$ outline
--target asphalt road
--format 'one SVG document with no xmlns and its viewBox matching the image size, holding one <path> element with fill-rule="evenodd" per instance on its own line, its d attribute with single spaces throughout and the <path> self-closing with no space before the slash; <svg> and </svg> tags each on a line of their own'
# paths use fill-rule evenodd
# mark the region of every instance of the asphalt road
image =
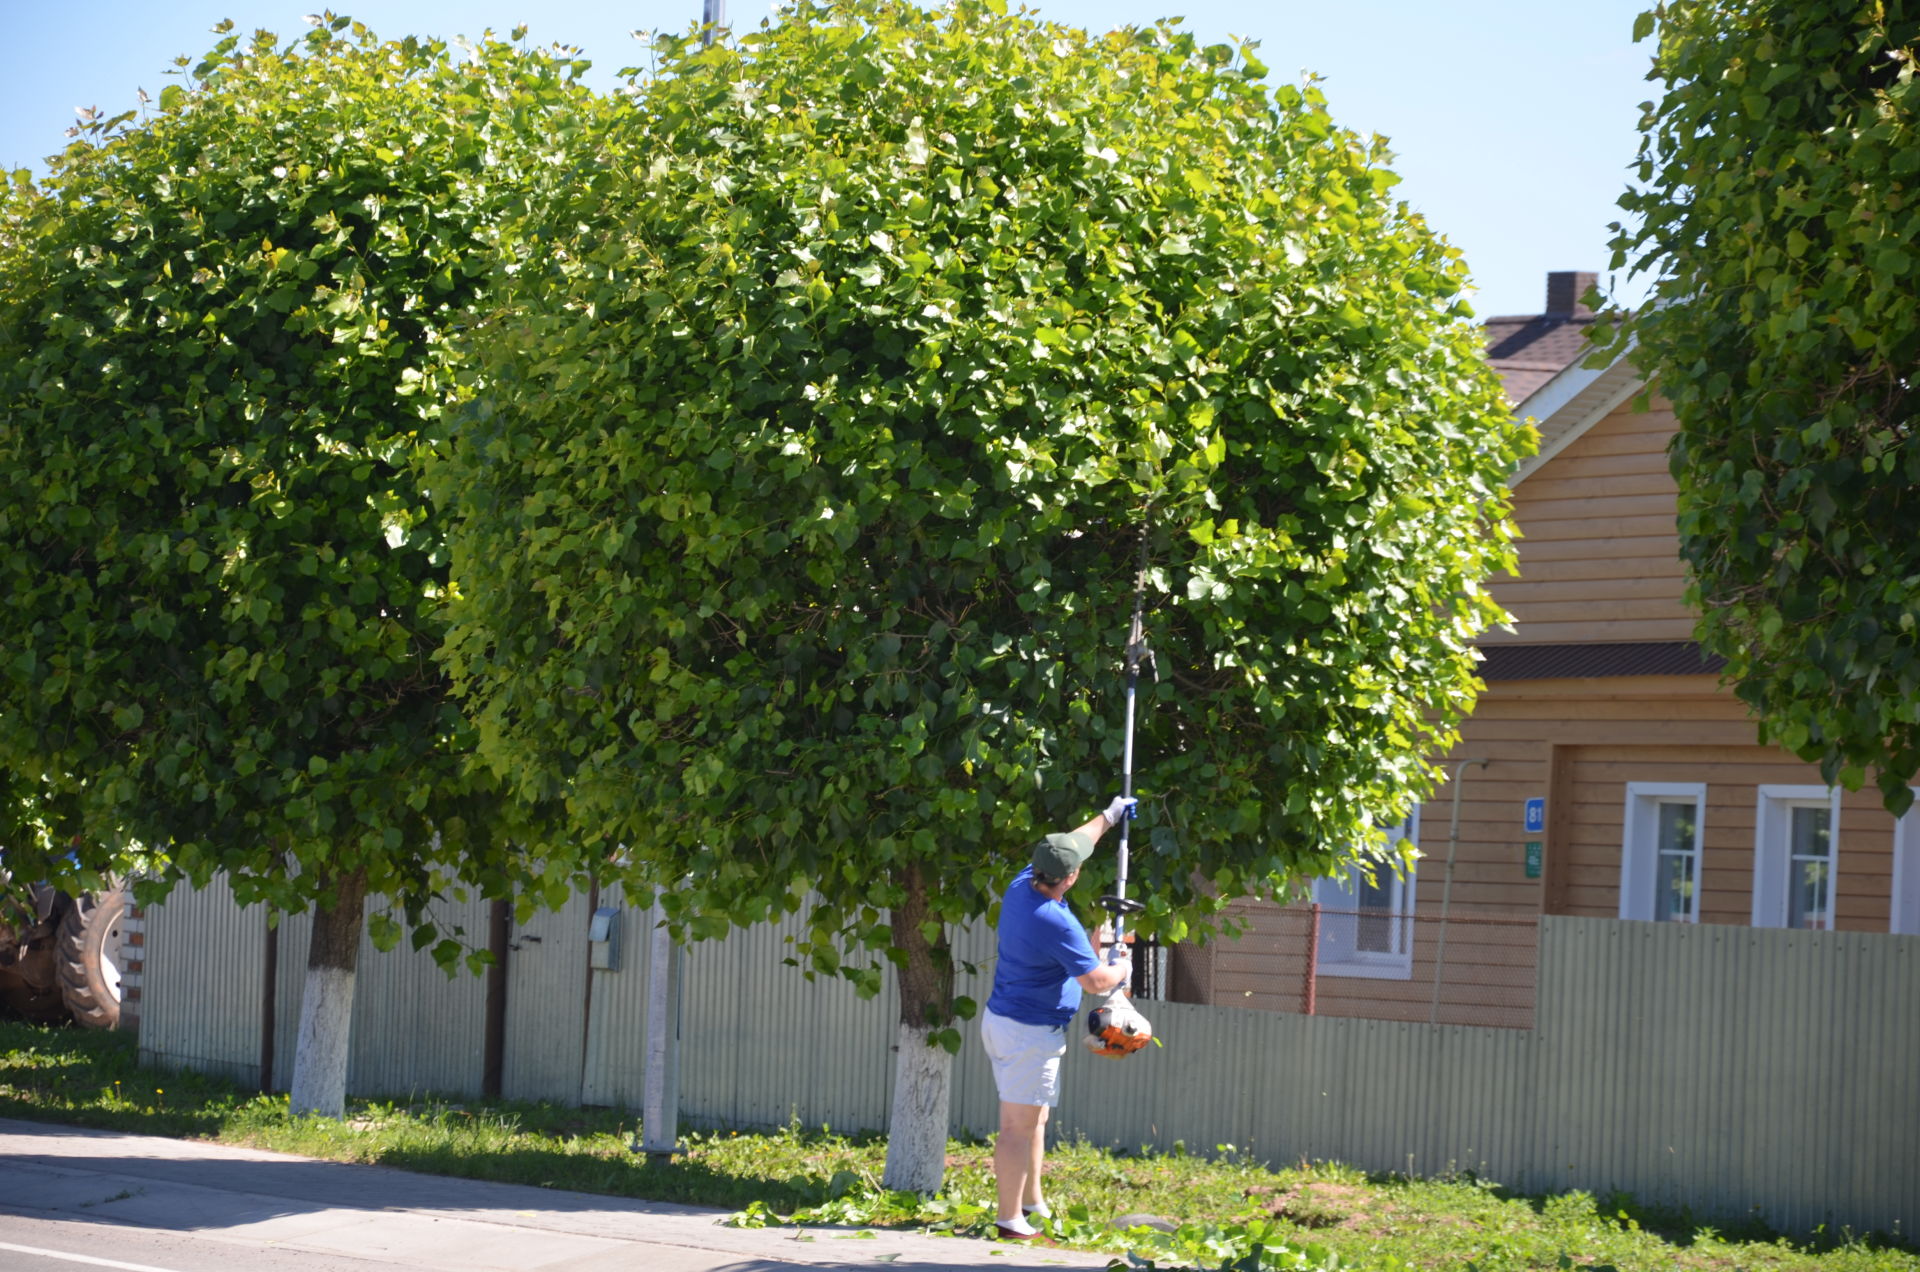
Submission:
<svg viewBox="0 0 1920 1272">
<path fill-rule="evenodd" d="M 877 1267 L 926 1272 L 991 1267 L 1010 1271 L 1105 1267 L 1106 1256 L 910 1233 L 836 1228 L 738 1230 L 718 1225 L 722 1211 L 427 1175 L 228 1147 L 0 1119 L 0 1271 L 75 1272 L 88 1268 L 138 1272 L 505 1272 L 768 1272 L 800 1266 Z"/>
<path fill-rule="evenodd" d="M 298 1269 L 302 1272 L 387 1272 L 393 1264 L 294 1250 L 263 1251 L 259 1246 L 202 1236 L 94 1222 L 36 1218 L 0 1211 L 0 1267 L 9 1272 L 81 1272 L 88 1268 L 120 1269 L 124 1272 L 251 1272 L 255 1269 Z"/>
</svg>

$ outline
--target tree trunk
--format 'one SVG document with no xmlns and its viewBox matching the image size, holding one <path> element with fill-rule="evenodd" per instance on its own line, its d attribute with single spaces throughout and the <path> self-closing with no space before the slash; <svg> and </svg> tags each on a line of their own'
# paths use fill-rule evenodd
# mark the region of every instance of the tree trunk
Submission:
<svg viewBox="0 0 1920 1272">
<path fill-rule="evenodd" d="M 336 895 L 315 909 L 295 1053 L 290 1105 L 293 1114 L 318 1114 L 337 1118 L 344 1114 L 354 986 L 364 915 L 366 877 L 360 870 L 336 879 Z"/>
<path fill-rule="evenodd" d="M 901 1013 L 896 1033 L 896 1067 L 889 1126 L 889 1140 L 883 1183 L 886 1188 L 923 1194 L 938 1193 L 943 1181 L 949 1118 L 952 1057 L 933 1037 L 952 1022 L 953 966 L 945 927 L 930 941 L 921 924 L 931 921 L 924 878 L 917 866 L 909 868 L 905 882 L 908 896 L 890 915 L 894 945 L 906 956 L 898 968 Z"/>
</svg>

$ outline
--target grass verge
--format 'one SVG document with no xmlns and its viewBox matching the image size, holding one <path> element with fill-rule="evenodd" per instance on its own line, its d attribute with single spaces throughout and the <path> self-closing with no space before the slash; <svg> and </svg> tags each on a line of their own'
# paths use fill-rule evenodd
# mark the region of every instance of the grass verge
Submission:
<svg viewBox="0 0 1920 1272">
<path fill-rule="evenodd" d="M 946 1191 L 932 1201 L 880 1189 L 885 1139 L 792 1126 L 772 1134 L 713 1130 L 689 1134 L 684 1154 L 668 1165 L 651 1165 L 627 1151 L 634 1119 L 617 1111 L 423 1097 L 354 1103 L 346 1120 L 292 1117 L 285 1098 L 255 1094 L 208 1075 L 141 1069 L 131 1037 L 0 1022 L 0 1116 L 227 1143 L 432 1173 L 726 1208 L 742 1226 L 786 1222 L 924 1227 L 966 1235 L 983 1231 L 992 1217 L 990 1144 L 950 1143 Z M 1475 1177 L 1419 1180 L 1367 1174 L 1329 1163 L 1274 1171 L 1223 1145 L 1204 1154 L 1115 1152 L 1077 1143 L 1051 1148 L 1047 1184 L 1063 1244 L 1136 1255 L 1140 1266 L 1395 1269 L 1483 1272 L 1583 1268 L 1624 1272 L 1920 1272 L 1914 1249 L 1847 1233 L 1796 1243 L 1768 1233 L 1758 1223 L 1717 1229 L 1637 1206 L 1626 1197 L 1520 1196 Z M 1118 1232 L 1114 1219 L 1144 1213 L 1183 1221 L 1176 1239 Z"/>
</svg>

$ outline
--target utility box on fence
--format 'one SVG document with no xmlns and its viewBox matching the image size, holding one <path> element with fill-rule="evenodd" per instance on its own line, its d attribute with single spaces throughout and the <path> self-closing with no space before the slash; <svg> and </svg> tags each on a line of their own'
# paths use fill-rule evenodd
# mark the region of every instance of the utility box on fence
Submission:
<svg viewBox="0 0 1920 1272">
<path fill-rule="evenodd" d="M 589 965 L 593 970 L 619 971 L 619 955 L 620 909 L 613 907 L 602 907 L 595 910 L 590 920 L 589 935 Z"/>
</svg>

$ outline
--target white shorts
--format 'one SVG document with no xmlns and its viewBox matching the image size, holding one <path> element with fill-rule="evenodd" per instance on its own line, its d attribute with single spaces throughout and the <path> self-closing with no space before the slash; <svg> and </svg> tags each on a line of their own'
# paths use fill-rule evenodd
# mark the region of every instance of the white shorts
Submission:
<svg viewBox="0 0 1920 1272">
<path fill-rule="evenodd" d="M 1058 1104 L 1060 1063 L 1067 1049 L 1067 1025 L 1054 1026 L 1032 1025 L 1012 1020 L 989 1011 L 983 1011 L 981 1037 L 993 1070 L 1001 1103 L 1052 1107 Z"/>
</svg>

